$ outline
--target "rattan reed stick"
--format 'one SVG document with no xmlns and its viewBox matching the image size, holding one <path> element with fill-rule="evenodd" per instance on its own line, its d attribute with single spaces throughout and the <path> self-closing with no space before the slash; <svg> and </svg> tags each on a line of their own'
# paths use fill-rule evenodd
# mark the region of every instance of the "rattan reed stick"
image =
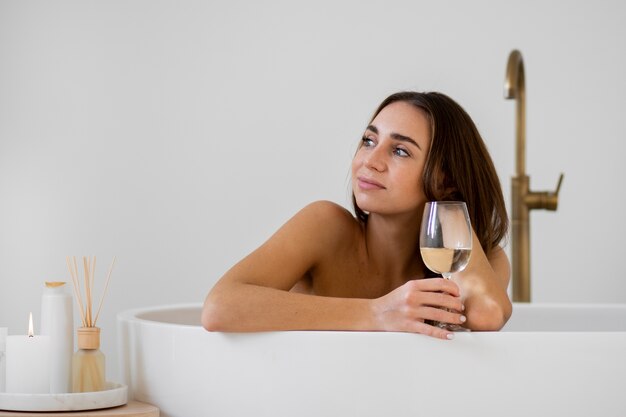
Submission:
<svg viewBox="0 0 626 417">
<path fill-rule="evenodd" d="M 107 292 L 112 271 L 115 263 L 116 257 L 113 257 L 113 259 L 108 272 L 104 290 L 100 300 L 98 308 L 94 322 L 94 327 L 97 321 L 102 307 L 103 301 L 105 297 Z"/>
<path fill-rule="evenodd" d="M 86 327 L 86 322 L 82 304 L 80 294 L 80 289 L 78 279 L 76 273 L 72 267 L 69 256 L 65 259 L 72 279 L 74 291 L 75 296 L 78 304 L 80 315 L 81 321 L 84 327 Z"/>
<path fill-rule="evenodd" d="M 90 286 L 89 271 L 89 267 L 88 262 L 86 257 L 83 257 L 84 275 L 85 287 L 86 313 L 87 327 L 92 327 L 91 312 L 91 295 Z"/>
<path fill-rule="evenodd" d="M 114 257 L 109 268 L 105 284 L 98 306 L 95 316 L 93 315 L 95 306 L 94 302 L 95 278 L 96 257 L 83 257 L 84 281 L 85 288 L 84 291 L 85 298 L 83 303 L 81 286 L 78 271 L 78 265 L 75 257 L 68 257 L 66 259 L 67 266 L 72 279 L 74 290 L 74 294 L 76 298 L 80 314 L 83 327 L 95 327 L 105 298 L 108 291 L 111 275 L 113 269 L 116 261 L 116 257 Z"/>
<path fill-rule="evenodd" d="M 96 287 L 94 287 L 95 273 L 96 261 L 96 257 L 94 254 L 93 259 L 93 260 L 90 265 L 91 266 L 90 273 L 90 279 L 91 277 L 90 286 L 91 290 L 92 290 Z"/>
</svg>

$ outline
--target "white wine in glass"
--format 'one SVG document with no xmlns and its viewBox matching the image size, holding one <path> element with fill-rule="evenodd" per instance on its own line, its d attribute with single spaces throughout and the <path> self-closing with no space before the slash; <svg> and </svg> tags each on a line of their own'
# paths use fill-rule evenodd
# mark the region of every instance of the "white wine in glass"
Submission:
<svg viewBox="0 0 626 417">
<path fill-rule="evenodd" d="M 427 202 L 425 206 L 421 225 L 420 240 L 420 251 L 424 264 L 432 271 L 440 274 L 446 279 L 450 279 L 452 274 L 463 270 L 469 262 L 472 246 L 472 228 L 465 202 L 457 201 L 443 201 L 439 202 Z M 439 322 L 438 326 L 450 330 L 467 330 L 461 326 Z"/>
</svg>

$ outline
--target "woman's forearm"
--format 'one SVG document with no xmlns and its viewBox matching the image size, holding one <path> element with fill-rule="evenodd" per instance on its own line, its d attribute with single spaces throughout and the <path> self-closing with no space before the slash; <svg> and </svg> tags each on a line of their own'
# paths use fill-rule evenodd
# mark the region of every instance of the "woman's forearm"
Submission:
<svg viewBox="0 0 626 417">
<path fill-rule="evenodd" d="M 463 273 L 459 274 L 459 282 L 463 289 L 465 301 L 467 320 L 466 326 L 473 330 L 495 331 L 503 327 L 511 315 L 512 307 L 507 291 L 510 270 L 507 258 L 503 251 L 499 248 L 488 258 L 480 246 L 475 240 L 470 264 Z"/>
<path fill-rule="evenodd" d="M 449 331 L 426 324 L 432 320 L 460 324 L 466 320 L 461 313 L 454 312 L 462 310 L 458 286 L 453 282 L 439 278 L 412 280 L 381 297 L 372 299 L 324 297 L 290 292 L 280 289 L 249 284 L 220 282 L 211 292 L 207 298 L 203 311 L 202 324 L 209 331 L 242 332 L 288 330 L 333 330 L 394 331 L 420 333 L 448 340 L 452 336 Z"/>
<path fill-rule="evenodd" d="M 511 315 L 512 307 L 510 300 L 505 290 L 496 285 L 489 283 L 482 282 L 477 276 L 475 280 L 469 280 L 464 284 L 467 288 L 464 302 L 466 309 L 465 311 L 467 319 L 465 326 L 473 330 L 492 331 L 500 330 L 506 323 Z"/>
<path fill-rule="evenodd" d="M 202 311 L 202 323 L 204 328 L 210 331 L 241 332 L 287 330 L 375 330 L 372 314 L 371 300 L 361 299 L 325 297 L 295 293 L 256 285 L 240 283 L 219 283 L 208 295 Z"/>
</svg>

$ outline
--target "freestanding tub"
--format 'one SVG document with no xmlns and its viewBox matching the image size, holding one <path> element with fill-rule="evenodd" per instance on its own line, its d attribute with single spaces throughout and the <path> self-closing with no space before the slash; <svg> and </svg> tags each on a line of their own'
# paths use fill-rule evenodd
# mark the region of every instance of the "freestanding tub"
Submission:
<svg viewBox="0 0 626 417">
<path fill-rule="evenodd" d="M 132 310 L 118 314 L 118 337 L 123 377 L 133 398 L 159 406 L 164 417 L 257 416 L 530 416 L 626 416 L 626 305 L 514 305 L 513 317 L 502 332 L 458 333 L 453 341 L 440 340 L 416 334 L 373 332 L 272 332 L 247 334 L 209 333 L 200 326 L 200 304 L 189 304 Z"/>
</svg>

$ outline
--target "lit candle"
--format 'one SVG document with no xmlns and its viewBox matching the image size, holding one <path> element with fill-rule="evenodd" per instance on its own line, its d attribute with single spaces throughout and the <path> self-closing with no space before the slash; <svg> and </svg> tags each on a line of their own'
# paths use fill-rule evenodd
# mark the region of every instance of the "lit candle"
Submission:
<svg viewBox="0 0 626 417">
<path fill-rule="evenodd" d="M 50 385 L 48 355 L 49 354 L 48 337 L 44 336 L 36 336 L 33 331 L 32 312 L 29 318 L 29 331 L 27 336 L 22 335 L 16 336 L 8 336 L 6 340 L 6 391 L 9 393 L 50 393 Z"/>
</svg>

